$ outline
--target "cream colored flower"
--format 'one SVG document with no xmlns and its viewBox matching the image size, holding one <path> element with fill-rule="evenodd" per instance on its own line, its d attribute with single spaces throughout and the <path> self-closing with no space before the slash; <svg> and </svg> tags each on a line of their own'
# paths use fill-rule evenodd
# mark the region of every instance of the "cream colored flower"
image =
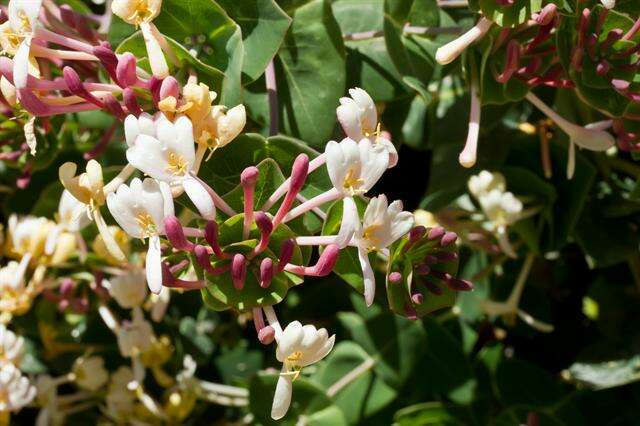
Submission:
<svg viewBox="0 0 640 426">
<path fill-rule="evenodd" d="M 132 321 L 125 321 L 116 332 L 118 345 L 121 355 L 126 357 L 138 356 L 152 347 L 155 336 L 151 324 L 145 320 L 141 310 L 134 308 Z"/>
<path fill-rule="evenodd" d="M 120 367 L 112 374 L 105 399 L 106 405 L 105 411 L 108 416 L 115 421 L 124 424 L 133 416 L 136 400 L 135 392 L 129 390 L 128 386 L 134 379 L 133 371 L 127 366 Z"/>
<path fill-rule="evenodd" d="M 18 412 L 25 406 L 32 402 L 36 395 L 36 389 L 27 377 L 23 376 L 20 370 L 13 364 L 8 363 L 0 367 L 0 411 Z"/>
<path fill-rule="evenodd" d="M 109 281 L 109 291 L 111 295 L 122 308 L 131 309 L 142 304 L 147 296 L 147 287 L 145 273 L 142 269 L 136 269 L 128 271 L 122 275 L 116 276 Z"/>
<path fill-rule="evenodd" d="M 92 356 L 90 357 L 83 357 L 76 359 L 72 368 L 72 372 L 75 378 L 75 383 L 81 388 L 91 391 L 95 391 L 102 387 L 108 380 L 109 375 L 107 371 L 104 367 L 104 358 L 97 356 Z"/>
<path fill-rule="evenodd" d="M 112 12 L 117 16 L 126 22 L 132 25 L 139 25 L 144 22 L 150 22 L 157 17 L 160 12 L 162 4 L 162 0 L 114 0 L 111 4 Z"/>
<path fill-rule="evenodd" d="M 0 366 L 6 363 L 10 363 L 19 367 L 24 355 L 24 338 L 15 334 L 4 325 L 0 325 Z"/>
</svg>

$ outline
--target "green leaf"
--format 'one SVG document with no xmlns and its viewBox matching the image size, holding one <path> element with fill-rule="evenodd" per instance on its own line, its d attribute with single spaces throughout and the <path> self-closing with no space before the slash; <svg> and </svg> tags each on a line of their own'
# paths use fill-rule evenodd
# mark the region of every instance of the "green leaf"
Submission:
<svg viewBox="0 0 640 426">
<path fill-rule="evenodd" d="M 395 389 L 399 389 L 410 375 L 414 374 L 414 368 L 425 347 L 425 332 L 420 322 L 411 321 L 390 313 L 383 313 L 366 321 L 355 313 L 339 313 L 338 318 L 344 327 L 349 331 L 351 338 L 363 348 L 376 363 L 374 367 L 377 374 L 390 386 Z"/>
<path fill-rule="evenodd" d="M 292 403 L 286 416 L 278 421 L 274 421 L 271 417 L 272 396 L 275 390 L 278 374 L 258 373 L 253 379 L 250 384 L 249 408 L 257 423 L 267 425 L 298 425 L 303 418 L 305 424 L 311 426 L 344 426 L 348 424 L 341 410 L 326 395 L 324 390 L 305 378 L 300 377 L 293 382 Z"/>
<path fill-rule="evenodd" d="M 541 9 L 542 4 L 542 0 L 515 0 L 514 4 L 501 6 L 494 0 L 479 0 L 479 5 L 482 12 L 486 17 L 502 27 L 512 27 L 526 22 L 531 17 L 532 13 L 537 12 Z"/>
<path fill-rule="evenodd" d="M 640 380 L 640 354 L 630 358 L 624 359 L 619 359 L 597 363 L 593 363 L 577 362 L 571 365 L 566 372 L 568 379 L 579 384 L 595 390 L 606 389 L 625 385 Z"/>
<path fill-rule="evenodd" d="M 278 55 L 279 59 L 276 70 L 278 79 L 278 91 L 281 108 L 281 114 L 284 133 L 300 138 L 317 147 L 325 145 L 335 126 L 335 112 L 339 99 L 344 93 L 346 80 L 344 47 L 340 29 L 332 14 L 330 4 L 325 0 L 313 0 L 296 9 L 293 15 L 293 23 Z"/>
<path fill-rule="evenodd" d="M 548 372 L 535 364 L 519 360 L 513 359 L 501 362 L 498 367 L 496 374 L 496 381 L 501 399 L 506 405 L 525 404 L 537 407 L 542 407 L 551 405 L 557 402 L 560 398 L 561 392 L 558 384 Z"/>
<path fill-rule="evenodd" d="M 264 71 L 269 61 L 274 57 L 281 45 L 292 19 L 282 10 L 274 0 L 244 0 L 240 1 L 230 0 L 217 0 L 229 15 L 241 28 L 244 48 L 244 58 L 242 71 L 250 81 L 258 78 Z"/>
<path fill-rule="evenodd" d="M 454 426 L 472 424 L 469 418 L 468 413 L 464 408 L 438 402 L 427 402 L 408 406 L 397 411 L 394 417 L 394 424 L 400 426 L 424 426 L 428 425 L 447 426 Z"/>
<path fill-rule="evenodd" d="M 378 412 L 396 398 L 397 392 L 386 384 L 370 369 L 343 388 L 333 397 L 333 401 L 343 412 L 349 424 L 358 424 L 368 417 Z M 312 376 L 312 380 L 327 389 L 354 369 L 371 362 L 369 355 L 356 343 L 349 341 L 344 341 L 337 344 L 327 358 L 318 368 L 317 372 Z"/>
</svg>

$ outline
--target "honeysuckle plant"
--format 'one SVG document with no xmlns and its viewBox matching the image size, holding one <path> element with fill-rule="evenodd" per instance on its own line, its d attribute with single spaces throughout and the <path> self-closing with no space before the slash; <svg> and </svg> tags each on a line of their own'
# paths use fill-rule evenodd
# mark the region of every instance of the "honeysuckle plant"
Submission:
<svg viewBox="0 0 640 426">
<path fill-rule="evenodd" d="M 0 12 L 0 424 L 189 424 L 194 423 L 355 425 L 360 424 L 421 424 L 437 418 L 449 424 L 627 424 L 634 420 L 638 331 L 633 328 L 640 280 L 638 192 L 640 9 L 633 1 L 468 0 L 350 2 L 346 1 L 109 0 L 105 1 L 7 0 Z M 535 347 L 553 347 L 553 357 L 531 349 Z M 596 389 L 609 388 L 606 405 Z"/>
</svg>

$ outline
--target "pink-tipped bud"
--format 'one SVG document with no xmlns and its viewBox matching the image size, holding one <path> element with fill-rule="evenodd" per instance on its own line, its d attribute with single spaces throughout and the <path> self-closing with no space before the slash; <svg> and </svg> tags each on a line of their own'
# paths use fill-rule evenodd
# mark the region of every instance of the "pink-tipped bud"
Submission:
<svg viewBox="0 0 640 426">
<path fill-rule="evenodd" d="M 305 154 L 299 154 L 296 158 L 293 164 L 291 173 L 290 180 L 289 192 L 295 192 L 296 195 L 302 188 L 306 180 L 308 173 L 309 161 L 309 157 Z"/>
<path fill-rule="evenodd" d="M 164 226 L 166 235 L 169 240 L 174 247 L 179 250 L 190 251 L 194 249 L 195 245 L 191 242 L 186 239 L 182 226 L 180 222 L 177 217 L 173 216 L 169 216 L 164 219 Z"/>
<path fill-rule="evenodd" d="M 439 226 L 436 226 L 428 231 L 427 238 L 429 241 L 433 241 L 441 239 L 445 234 L 446 232 L 444 228 Z"/>
<path fill-rule="evenodd" d="M 445 251 L 437 254 L 437 260 L 441 262 L 447 262 L 454 261 L 458 259 L 458 254 L 455 252 L 449 252 Z"/>
<path fill-rule="evenodd" d="M 456 233 L 454 232 L 449 232 L 445 233 L 440 242 L 441 247 L 445 247 L 456 242 L 458 237 Z"/>
<path fill-rule="evenodd" d="M 225 257 L 219 245 L 218 240 L 218 227 L 216 221 L 208 221 L 205 227 L 205 239 L 212 249 L 216 256 L 220 258 Z"/>
<path fill-rule="evenodd" d="M 101 107 L 103 107 L 103 103 L 88 91 L 84 86 L 79 76 L 75 70 L 68 66 L 63 68 L 63 76 L 69 92 Z"/>
<path fill-rule="evenodd" d="M 414 227 L 410 230 L 408 235 L 409 237 L 409 241 L 411 242 L 415 242 L 422 238 L 422 237 L 426 234 L 427 230 L 424 226 L 419 225 Z"/>
<path fill-rule="evenodd" d="M 431 293 L 437 296 L 441 296 L 444 292 L 442 288 L 441 288 L 435 283 L 431 281 L 425 279 L 424 284 L 425 288 Z"/>
<path fill-rule="evenodd" d="M 212 273 L 214 272 L 213 266 L 212 266 L 209 253 L 205 247 L 201 245 L 195 245 L 193 249 L 194 256 L 199 265 L 207 272 Z"/>
<path fill-rule="evenodd" d="M 167 76 L 162 82 L 159 95 L 161 100 L 162 100 L 168 97 L 172 97 L 178 99 L 180 92 L 180 86 L 177 80 L 171 76 Z"/>
<path fill-rule="evenodd" d="M 413 306 L 409 304 L 408 304 L 404 306 L 405 316 L 409 319 L 414 321 L 418 319 L 418 315 L 417 312 Z"/>
<path fill-rule="evenodd" d="M 609 62 L 603 59 L 603 60 L 598 63 L 596 67 L 596 71 L 598 75 L 602 76 L 606 75 L 609 71 L 610 70 L 610 66 Z"/>
<path fill-rule="evenodd" d="M 448 280 L 447 279 L 446 283 L 448 287 L 455 291 L 471 291 L 474 289 L 474 285 L 470 281 L 456 278 L 452 278 Z"/>
<path fill-rule="evenodd" d="M 520 59 L 521 49 L 520 45 L 517 40 L 511 40 L 507 46 L 506 53 L 506 59 L 503 72 L 495 78 L 500 83 L 505 83 L 509 81 L 518 68 Z"/>
<path fill-rule="evenodd" d="M 260 265 L 260 286 L 263 288 L 268 288 L 270 285 L 274 275 L 274 265 L 272 259 L 268 258 L 264 258 Z"/>
<path fill-rule="evenodd" d="M 153 103 L 157 105 L 160 101 L 160 89 L 162 82 L 162 80 L 157 78 L 156 76 L 152 76 L 149 80 L 149 89 L 151 93 L 153 99 Z"/>
<path fill-rule="evenodd" d="M 389 274 L 388 278 L 389 282 L 393 283 L 397 283 L 401 282 L 403 277 L 401 273 L 396 271 Z"/>
<path fill-rule="evenodd" d="M 600 45 L 600 52 L 604 52 L 609 49 L 612 45 L 623 37 L 624 33 L 621 29 L 617 28 L 608 32 L 606 38 Z"/>
<path fill-rule="evenodd" d="M 244 286 L 246 277 L 247 267 L 246 259 L 243 255 L 238 253 L 234 255 L 232 260 L 231 267 L 231 274 L 234 287 L 237 290 L 241 290 Z"/>
<path fill-rule="evenodd" d="M 241 174 L 240 180 L 241 184 L 244 188 L 254 187 L 257 181 L 259 174 L 259 170 L 253 166 L 245 168 Z"/>
<path fill-rule="evenodd" d="M 126 113 L 116 98 L 111 94 L 107 93 L 104 98 L 104 109 L 113 115 L 119 120 L 123 122 L 126 117 Z"/>
<path fill-rule="evenodd" d="M 555 4 L 551 3 L 542 8 L 542 9 L 535 19 L 539 25 L 548 25 L 555 18 L 557 11 L 557 7 Z"/>
<path fill-rule="evenodd" d="M 277 274 L 283 271 L 285 266 L 290 262 L 293 256 L 295 245 L 294 240 L 290 239 L 285 241 L 284 241 L 282 245 L 280 250 L 279 261 L 277 269 Z"/>
<path fill-rule="evenodd" d="M 127 52 L 122 54 L 118 60 L 116 71 L 117 78 L 121 85 L 127 87 L 135 84 L 138 79 L 136 70 L 137 66 L 137 59 L 131 52 Z"/>
<path fill-rule="evenodd" d="M 123 86 L 118 79 L 116 70 L 119 62 L 117 57 L 113 51 L 108 43 L 104 42 L 99 45 L 93 47 L 92 51 L 93 55 L 97 57 L 102 64 L 105 69 L 112 79 L 122 87 Z"/>
<path fill-rule="evenodd" d="M 424 295 L 418 292 L 416 292 L 411 295 L 411 299 L 413 303 L 417 305 L 421 305 L 423 303 L 424 299 Z"/>
<path fill-rule="evenodd" d="M 428 265 L 433 265 L 439 262 L 439 261 L 438 257 L 431 255 L 426 255 L 424 259 L 424 262 Z"/>
<path fill-rule="evenodd" d="M 137 96 L 135 92 L 132 88 L 128 87 L 123 90 L 123 97 L 124 103 L 127 108 L 129 112 L 137 117 L 143 112 L 139 105 L 137 101 Z"/>
<path fill-rule="evenodd" d="M 262 236 L 266 235 L 270 235 L 273 230 L 273 225 L 269 217 L 263 211 L 257 211 L 254 216 L 256 224 L 260 231 Z"/>
<path fill-rule="evenodd" d="M 630 82 L 620 79 L 612 79 L 611 82 L 613 86 L 616 90 L 623 91 L 627 90 L 630 86 Z"/>
<path fill-rule="evenodd" d="M 312 269 L 312 273 L 307 275 L 320 276 L 325 276 L 331 273 L 337 261 L 339 256 L 340 250 L 339 246 L 335 244 L 331 244 L 326 247 L 320 256 L 316 264 Z"/>
<path fill-rule="evenodd" d="M 176 280 L 171 270 L 170 266 L 166 262 L 162 262 L 161 266 L 162 270 L 162 283 L 164 286 L 171 287 L 175 284 Z"/>
<path fill-rule="evenodd" d="M 275 331 L 273 327 L 271 326 L 266 326 L 261 329 L 258 333 L 258 338 L 261 343 L 265 345 L 271 344 L 274 341 L 275 337 Z"/>
<path fill-rule="evenodd" d="M 76 27 L 76 14 L 73 10 L 69 5 L 64 4 L 59 7 L 60 17 L 62 21 L 67 25 L 74 28 Z"/>
</svg>

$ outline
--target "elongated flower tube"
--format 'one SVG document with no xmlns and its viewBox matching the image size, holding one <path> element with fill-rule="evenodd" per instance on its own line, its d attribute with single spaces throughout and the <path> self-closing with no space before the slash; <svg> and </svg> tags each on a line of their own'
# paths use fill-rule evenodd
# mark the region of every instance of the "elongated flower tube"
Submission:
<svg viewBox="0 0 640 426">
<path fill-rule="evenodd" d="M 335 335 L 329 336 L 325 328 L 317 329 L 312 325 L 303 325 L 297 321 L 293 321 L 283 330 L 276 329 L 275 336 L 277 343 L 276 358 L 283 363 L 281 372 L 277 383 L 272 406 L 271 415 L 273 419 L 278 420 L 285 416 L 290 406 L 293 386 L 293 382 L 299 375 L 302 368 L 315 363 L 327 356 L 334 346 Z"/>
<path fill-rule="evenodd" d="M 375 294 L 375 276 L 368 257 L 369 252 L 383 250 L 408 232 L 413 227 L 414 221 L 413 214 L 402 210 L 402 202 L 395 201 L 389 205 L 386 196 L 382 195 L 370 200 L 364 215 L 362 226 L 354 237 L 356 246 L 358 250 L 358 255 L 364 278 L 364 295 L 366 304 L 370 306 L 373 302 Z"/>
<path fill-rule="evenodd" d="M 468 168 L 472 167 L 475 165 L 477 158 L 477 152 L 481 115 L 481 102 L 477 84 L 474 79 L 471 85 L 470 90 L 471 106 L 467 139 L 463 150 L 459 156 L 459 162 L 463 167 Z"/>
<path fill-rule="evenodd" d="M 156 294 L 160 292 L 162 284 L 162 274 L 160 240 L 159 236 L 165 233 L 164 218 L 174 215 L 174 207 L 170 189 L 166 183 L 147 178 L 143 181 L 135 177 L 129 186 L 123 184 L 119 186 L 115 193 L 108 194 L 107 205 L 114 218 L 127 234 L 135 238 L 149 239 L 149 245 L 146 260 L 146 271 L 147 283 L 151 291 Z"/>
<path fill-rule="evenodd" d="M 477 24 L 464 34 L 458 38 L 440 47 L 436 52 L 436 61 L 441 64 L 444 65 L 451 63 L 465 50 L 473 43 L 484 37 L 491 27 L 493 22 L 485 17 L 481 17 Z"/>
<path fill-rule="evenodd" d="M 340 104 L 336 111 L 337 117 L 347 137 L 356 141 L 367 139 L 374 144 L 379 144 L 385 147 L 389 153 L 389 167 L 393 167 L 397 164 L 398 156 L 396 148 L 390 140 L 381 135 L 380 127 L 376 105 L 371 97 L 365 90 L 357 87 L 349 90 L 350 97 L 344 97 L 340 98 Z"/>
<path fill-rule="evenodd" d="M 129 147 L 126 153 L 127 159 L 131 165 L 152 177 L 170 184 L 173 190 L 183 188 L 204 219 L 215 219 L 216 211 L 212 198 L 200 181 L 196 179 L 192 171 L 195 163 L 195 152 L 192 122 L 185 116 L 179 116 L 173 124 L 160 112 L 154 119 L 144 113 L 138 118 L 130 114 L 125 120 L 125 134 L 127 143 Z"/>
<path fill-rule="evenodd" d="M 38 70 L 37 62 L 32 61 L 30 51 L 35 30 L 38 24 L 38 17 L 42 2 L 41 0 L 10 0 L 8 7 L 8 21 L 0 26 L 0 33 L 2 33 L 0 40 L 4 51 L 14 55 L 14 84 L 18 90 L 26 87 L 27 79 L 30 67 Z"/>
<path fill-rule="evenodd" d="M 594 151 L 604 151 L 615 145 L 615 138 L 610 133 L 603 130 L 595 129 L 591 129 L 574 124 L 562 117 L 531 92 L 525 96 L 529 101 L 552 120 L 569 136 L 570 140 L 569 150 L 570 160 L 575 154 L 573 153 L 574 145 Z M 567 173 L 568 178 L 573 177 L 575 162 L 569 161 Z"/>
</svg>

